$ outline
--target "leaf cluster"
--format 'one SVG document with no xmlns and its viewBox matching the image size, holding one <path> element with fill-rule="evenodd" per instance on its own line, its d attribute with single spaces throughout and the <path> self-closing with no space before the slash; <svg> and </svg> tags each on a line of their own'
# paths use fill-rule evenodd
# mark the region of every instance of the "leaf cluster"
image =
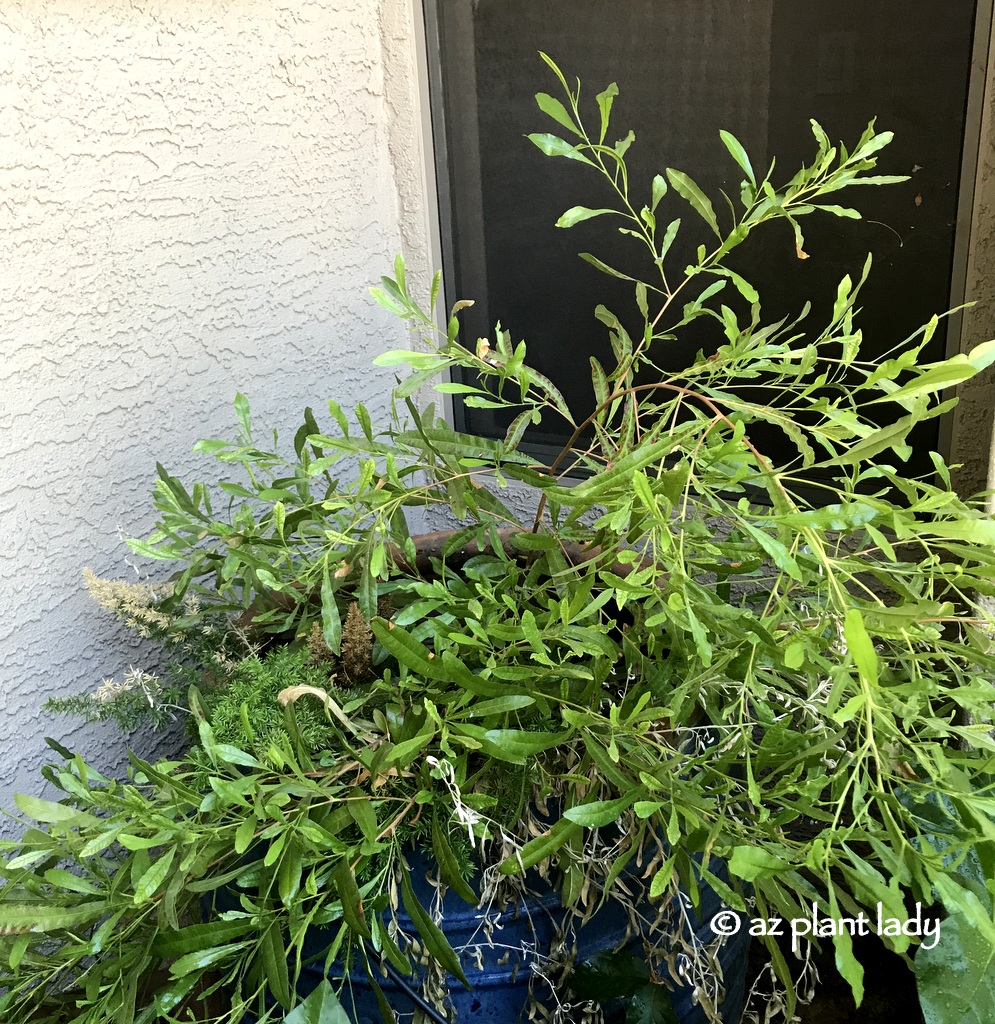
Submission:
<svg viewBox="0 0 995 1024">
<path fill-rule="evenodd" d="M 271 746 L 282 748 L 292 741 L 279 699 L 281 693 L 291 687 L 306 686 L 336 692 L 327 670 L 313 664 L 311 652 L 305 647 L 278 646 L 260 655 L 247 657 L 239 661 L 224 684 L 203 690 L 202 698 L 217 742 L 246 747 L 264 761 Z M 295 721 L 291 731 L 294 737 L 298 736 L 306 749 L 316 751 L 329 746 L 335 733 L 320 703 L 303 701 L 295 706 Z"/>
<path fill-rule="evenodd" d="M 447 884 L 473 898 L 461 843 L 503 836 L 508 877 L 537 866 L 558 876 L 565 905 L 578 907 L 651 850 L 645 871 L 654 899 L 680 883 L 697 903 L 702 883 L 760 917 L 855 916 L 861 909 L 903 919 L 906 900 L 940 904 L 976 937 L 995 942 L 995 801 L 992 794 L 992 620 L 983 603 L 995 593 L 995 526 L 982 500 L 957 496 L 941 456 L 922 479 L 904 473 L 912 427 L 953 407 L 949 390 L 995 362 L 995 342 L 935 363 L 921 357 L 939 316 L 881 360 L 863 359 L 858 297 L 871 262 L 840 280 L 828 320 L 765 320 L 759 292 L 727 258 L 753 232 L 781 219 L 791 225 L 797 258 L 805 258 L 804 216 L 860 217 L 836 201 L 841 190 L 898 180 L 872 172 L 891 135 L 870 125 L 851 149 L 833 144 L 814 121 L 815 158 L 779 185 L 774 164 L 761 175 L 733 135 L 720 139 L 743 176 L 739 196 L 717 207 L 686 172 L 666 168 L 638 193 L 625 161 L 633 133 L 610 145 L 614 84 L 598 95 L 590 129 L 579 92 L 547 57 L 563 95 L 536 98 L 561 133 L 530 136 L 543 153 L 586 165 L 606 195 L 602 208 L 570 207 L 557 226 L 607 217 L 649 257 L 644 281 L 584 254 L 602 272 L 631 281 L 640 326 L 600 305 L 594 313 L 612 342 L 613 366 L 590 360 L 595 409 L 576 413 L 507 329 L 474 341 L 462 337 L 458 303 L 441 329 L 436 322 L 439 276 L 424 307 L 411 295 L 401 257 L 373 295 L 420 336 L 418 348 L 388 352 L 376 361 L 398 369 L 390 422 L 376 426 L 362 404 L 349 415 L 333 400 L 325 428 L 308 409 L 288 457 L 254 442 L 246 399 L 236 399 L 239 436 L 198 446 L 244 480 L 187 486 L 163 469 L 154 495 L 161 522 L 136 552 L 179 563 L 172 600 L 197 599 L 283 641 L 318 629 L 335 657 L 353 604 L 373 633 L 376 680 L 356 700 L 304 683 L 336 738 L 326 760 L 276 734 L 265 768 L 251 741 L 255 713 L 238 714 L 247 743 L 200 738 L 214 768 L 207 796 L 182 774 L 139 768 L 158 800 L 174 801 L 141 838 L 159 851 L 99 880 L 86 924 L 112 919 L 122 877 L 131 907 L 155 901 L 155 928 L 219 928 L 250 919 L 262 946 L 235 932 L 194 963 L 182 946 L 174 992 L 212 966 L 262 1013 L 264 989 L 289 1008 L 306 929 L 339 921 L 328 956 L 369 944 L 401 970 L 406 956 L 364 908 L 382 906 L 406 836 L 427 835 Z M 417 398 L 426 389 L 510 414 L 502 440 L 462 434 Z M 234 881 L 245 889 L 239 908 L 212 925 L 183 925 L 173 878 L 186 894 Z M 694 320 L 710 327 L 714 345 L 676 374 L 659 355 Z M 74 948 L 99 993 L 129 976 L 87 932 Z M 566 424 L 570 440 L 549 460 L 529 454 L 527 429 L 551 417 Z M 26 870 L 95 824 L 53 820 L 56 840 L 31 831 Z M 460 965 L 425 911 L 408 907 L 433 958 L 456 977 Z M 411 535 L 408 514 L 442 508 L 460 524 L 447 538 Z M 862 973 L 845 933 L 834 937 L 838 965 L 860 1000 Z M 549 801 L 560 813 L 527 835 L 511 829 L 528 807 Z M 692 265 L 676 269 L 668 257 L 679 231 L 703 238 Z M 622 836 L 607 870 L 592 861 L 591 840 L 604 828 Z M 74 802 L 92 800 L 80 763 L 57 776 Z M 107 806 L 109 845 L 128 834 L 127 811 Z M 13 874 L 11 884 L 28 895 L 54 880 Z M 15 975 L 34 939 L 4 954 Z M 791 971 L 772 945 L 777 971 L 788 982 Z M 717 876 L 715 858 L 728 862 L 731 883 Z M 88 864 L 95 846 L 73 851 Z"/>
<path fill-rule="evenodd" d="M 112 780 L 53 742 L 64 760 L 45 769 L 45 776 L 60 792 L 60 802 L 18 796 L 19 809 L 33 822 L 20 841 L 5 841 L 0 904 L 0 1010 L 4 1020 L 70 1022 L 218 1020 L 284 1020 L 312 1020 L 295 993 L 302 969 L 315 955 L 368 969 L 373 949 L 410 975 L 410 948 L 403 952 L 388 929 L 390 888 L 397 883 L 396 832 L 432 798 L 429 772 L 384 772 L 374 794 L 362 785 L 371 768 L 349 752 L 349 736 L 339 733 L 335 753 L 327 749 L 316 760 L 291 711 L 287 718 L 287 736 L 273 740 L 266 765 L 246 749 L 217 740 L 207 718 L 200 721 L 199 740 L 189 759 L 151 764 L 134 757 L 127 781 Z M 418 924 L 426 947 L 461 976 L 455 955 L 403 880 L 405 907 Z M 322 993 L 323 1005 L 338 1006 L 335 994 Z"/>
</svg>

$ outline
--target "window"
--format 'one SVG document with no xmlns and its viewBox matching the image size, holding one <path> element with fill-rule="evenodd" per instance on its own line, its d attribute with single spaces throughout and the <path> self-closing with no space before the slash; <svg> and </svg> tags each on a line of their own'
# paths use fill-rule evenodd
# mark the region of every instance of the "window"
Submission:
<svg viewBox="0 0 995 1024">
<path fill-rule="evenodd" d="M 879 161 L 880 172 L 911 175 L 904 185 L 865 190 L 846 201 L 864 212 L 860 223 L 816 216 L 805 219 L 808 260 L 797 259 L 787 223 L 759 233 L 740 257 L 764 299 L 764 322 L 798 315 L 806 298 L 815 301 L 813 325 L 827 312 L 844 273 L 858 274 L 868 251 L 875 258 L 872 275 L 862 294 L 865 357 L 877 357 L 956 302 L 962 162 L 971 127 L 967 114 L 977 0 L 749 0 L 556 0 L 540 6 L 528 0 L 426 0 L 448 297 L 475 299 L 464 320 L 469 339 L 490 334 L 497 320 L 529 344 L 530 361 L 559 385 L 574 408 L 592 407 L 588 356 L 610 360 L 606 334 L 592 314 L 599 301 L 623 317 L 634 307 L 631 286 L 601 274 L 576 256 L 585 249 L 620 267 L 636 266 L 637 248 L 597 219 L 564 231 L 553 226 L 566 207 L 605 205 L 601 182 L 579 163 L 547 159 L 523 136 L 552 129 L 532 99 L 536 91 L 556 92 L 557 85 L 536 51 L 548 52 L 570 76 L 579 76 L 589 101 L 612 80 L 620 86 L 612 124 L 637 133 L 630 153 L 631 181 L 648 184 L 667 165 L 690 172 L 709 195 L 738 194 L 739 173 L 717 138 L 722 127 L 739 137 L 758 165 L 776 155 L 782 179 L 815 151 L 807 119 L 817 118 L 832 139 L 854 142 L 871 118 L 896 136 Z M 501 437 L 506 425 L 490 410 L 459 408 L 459 427 Z M 711 343 L 707 322 L 666 355 L 673 370 Z M 911 473 L 930 469 L 927 451 L 941 447 L 936 420 L 921 426 Z M 674 265 L 683 266 L 704 236 L 686 207 Z M 531 442 L 552 447 L 566 435 L 552 420 Z M 944 326 L 933 339 L 928 354 L 939 359 L 948 344 Z"/>
</svg>

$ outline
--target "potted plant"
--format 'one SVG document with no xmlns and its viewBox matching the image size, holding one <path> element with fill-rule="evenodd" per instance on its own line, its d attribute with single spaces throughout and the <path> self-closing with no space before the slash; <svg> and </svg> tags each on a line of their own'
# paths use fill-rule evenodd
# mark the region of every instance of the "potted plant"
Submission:
<svg viewBox="0 0 995 1024">
<path fill-rule="evenodd" d="M 421 348 L 387 353 L 377 362 L 402 369 L 387 426 L 330 402 L 331 430 L 307 410 L 289 458 L 256 443 L 245 398 L 236 399 L 240 436 L 197 446 L 245 481 L 188 487 L 160 467 L 158 531 L 134 550 L 181 564 L 165 593 L 92 583 L 98 596 L 128 622 L 179 646 L 175 679 L 140 674 L 61 707 L 131 723 L 138 709 L 186 708 L 195 741 L 184 759 L 153 765 L 134 757 L 129 781 L 107 780 L 70 751 L 44 773 L 65 795 L 59 802 L 20 798 L 31 826 L 9 852 L 0 899 L 0 1008 L 6 1021 L 207 1020 L 212 992 L 228 992 L 220 1020 L 361 1020 L 367 998 L 390 1020 L 385 991 L 398 984 L 437 1019 L 493 933 L 495 908 L 522 887 L 567 909 L 544 956 L 567 971 L 589 953 L 584 925 L 606 911 L 620 914 L 617 941 L 641 949 L 652 969 L 629 984 L 590 966 L 603 993 L 630 993 L 629 1020 L 668 1020 L 668 990 L 684 972 L 684 1019 L 735 1020 L 737 978 L 722 951 L 752 935 L 766 943 L 793 1012 L 792 970 L 775 937 L 829 942 L 858 1002 L 863 984 L 850 924 L 868 921 L 901 953 L 913 947 L 915 910 L 941 903 L 952 950 L 995 941 L 990 892 L 995 854 L 991 786 L 991 621 L 980 601 L 992 593 L 994 524 L 981 505 L 956 496 L 940 456 L 929 480 L 902 475 L 911 426 L 952 407 L 944 392 L 995 360 L 993 344 L 934 364 L 919 359 L 936 318 L 888 360 L 861 362 L 857 294 L 870 266 L 840 283 L 828 324 L 764 323 L 759 294 L 727 257 L 764 223 L 787 220 L 802 256 L 802 216 L 860 216 L 835 202 L 841 189 L 896 180 L 870 173 L 890 136 L 870 126 L 851 150 L 834 146 L 815 122 L 816 159 L 778 188 L 729 133 L 721 139 L 743 174 L 739 208 L 725 226 L 693 179 L 673 168 L 653 178 L 645 205 L 630 191 L 625 140 L 607 144 L 614 84 L 596 97 L 596 129 L 585 128 L 576 87 L 547 59 L 564 93 L 536 101 L 567 134 L 531 136 L 544 153 L 581 162 L 602 177 L 611 207 L 568 209 L 558 225 L 614 215 L 647 251 L 652 277 L 632 283 L 640 330 L 598 306 L 616 363 L 591 363 L 595 410 L 578 415 L 505 330 L 465 346 L 456 309 L 437 335 L 438 276 L 424 309 L 409 293 L 402 259 L 374 295 L 422 335 Z M 425 388 L 515 413 L 501 441 L 459 433 L 417 398 Z M 716 343 L 677 375 L 657 367 L 656 349 L 695 320 L 710 323 Z M 556 457 L 542 462 L 521 447 L 528 427 L 554 415 L 567 422 L 571 438 Z M 454 897 L 484 908 L 460 957 L 446 933 Z M 666 260 L 678 230 L 714 237 L 683 273 Z M 567 1020 L 566 976 L 525 1008 L 540 1019 Z M 408 515 L 440 509 L 456 524 L 443 534 L 411 534 Z M 299 983 L 311 963 L 338 980 L 305 994 Z M 662 215 L 673 200 L 697 214 L 693 227 Z M 434 889 L 423 889 L 415 857 L 431 858 Z M 775 447 L 753 439 L 759 423 L 778 428 Z M 72 982 L 71 1010 L 49 1008 Z M 924 998 L 954 998 L 943 979 Z"/>
</svg>

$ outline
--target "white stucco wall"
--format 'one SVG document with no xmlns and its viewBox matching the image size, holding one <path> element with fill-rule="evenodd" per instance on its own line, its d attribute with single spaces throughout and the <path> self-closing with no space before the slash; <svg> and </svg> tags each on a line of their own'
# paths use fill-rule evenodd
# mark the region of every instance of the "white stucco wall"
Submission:
<svg viewBox="0 0 995 1024">
<path fill-rule="evenodd" d="M 149 496 L 157 460 L 189 477 L 201 463 L 189 451 L 200 436 L 230 436 L 232 398 L 238 389 L 249 395 L 258 426 L 284 426 L 288 443 L 304 405 L 320 410 L 328 397 L 379 404 L 387 385 L 368 368 L 375 353 L 404 342 L 404 331 L 374 305 L 367 292 L 403 243 L 418 267 L 427 259 L 411 0 L 6 0 L 0 6 L 0 314 L 0 707 L 0 805 L 10 807 L 13 792 L 39 789 L 44 735 L 52 735 L 108 766 L 120 759 L 122 746 L 113 726 L 85 727 L 40 712 L 44 697 L 86 689 L 143 657 L 83 593 L 82 566 L 108 576 L 130 573 L 119 531 L 141 536 L 154 521 Z"/>
</svg>

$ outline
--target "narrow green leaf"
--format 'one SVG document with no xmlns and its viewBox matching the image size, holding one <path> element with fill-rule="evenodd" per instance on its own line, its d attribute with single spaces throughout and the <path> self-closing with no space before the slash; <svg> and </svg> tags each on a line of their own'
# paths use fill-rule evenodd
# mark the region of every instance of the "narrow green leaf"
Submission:
<svg viewBox="0 0 995 1024">
<path fill-rule="evenodd" d="M 462 713 L 465 717 L 478 718 L 496 714 L 502 714 L 532 706 L 535 702 L 535 698 L 527 695 L 511 695 L 499 697 L 474 703 L 465 709 Z"/>
<path fill-rule="evenodd" d="M 536 103 L 542 111 L 562 126 L 566 128 L 574 134 L 580 137 L 581 133 L 575 121 L 560 101 L 548 94 L 540 92 L 535 95 Z"/>
<path fill-rule="evenodd" d="M 759 847 L 749 846 L 739 846 L 734 849 L 729 860 L 729 868 L 731 873 L 748 882 L 752 882 L 759 878 L 765 878 L 790 870 L 790 865 L 781 858 Z"/>
<path fill-rule="evenodd" d="M 919 418 L 911 416 L 905 416 L 894 422 L 876 429 L 848 448 L 841 448 L 835 456 L 835 461 L 841 465 L 859 465 L 886 451 L 892 451 L 904 445 L 905 439 Z"/>
<path fill-rule="evenodd" d="M 373 971 L 365 945 L 361 951 L 363 961 L 366 972 L 378 1009 L 382 1021 L 391 1022 L 397 1020 L 393 1009 L 388 1001 L 378 980 Z"/>
<path fill-rule="evenodd" d="M 407 311 L 407 307 L 387 293 L 384 289 L 374 286 L 369 289 L 370 294 L 378 304 L 389 313 L 395 316 L 401 316 L 406 317 L 410 315 Z"/>
<path fill-rule="evenodd" d="M 65 825 L 69 827 L 102 827 L 105 823 L 95 816 L 67 805 L 46 800 L 26 794 L 16 794 L 13 799 L 21 811 L 36 821 L 45 823 Z"/>
<path fill-rule="evenodd" d="M 599 143 L 603 143 L 609 126 L 610 116 L 614 98 L 619 94 L 617 83 L 613 82 L 607 86 L 605 90 L 596 96 L 600 111 L 600 124 Z"/>
<path fill-rule="evenodd" d="M 612 800 L 594 801 L 569 808 L 564 812 L 564 816 L 569 820 L 579 825 L 590 828 L 601 828 L 618 820 L 619 815 L 632 806 L 635 801 L 645 795 L 641 788 L 637 788 L 630 793 Z"/>
<path fill-rule="evenodd" d="M 286 844 L 278 871 L 278 891 L 281 901 L 285 907 L 291 907 L 299 891 L 302 874 L 302 855 L 299 841 L 292 839 Z"/>
<path fill-rule="evenodd" d="M 799 580 L 803 579 L 801 570 L 796 561 L 786 546 L 778 539 L 764 530 L 742 520 L 739 525 L 746 532 L 764 549 L 777 567 L 789 575 L 792 579 Z"/>
<path fill-rule="evenodd" d="M 641 471 L 636 471 L 632 477 L 632 484 L 634 492 L 646 509 L 652 513 L 657 512 L 657 503 L 645 473 Z"/>
<path fill-rule="evenodd" d="M 153 1002 L 149 1008 L 149 1015 L 143 1014 L 139 1024 L 148 1024 L 156 1019 L 151 1013 L 166 1015 L 181 1004 L 187 997 L 201 976 L 196 971 L 181 979 L 174 979 L 156 990 Z"/>
<path fill-rule="evenodd" d="M 589 253 L 583 252 L 579 254 L 580 258 L 589 263 L 597 269 L 606 274 L 617 278 L 635 282 L 637 279 L 612 268 L 597 257 Z"/>
<path fill-rule="evenodd" d="M 614 147 L 614 152 L 619 159 L 623 158 L 628 149 L 635 140 L 635 131 L 629 130 L 625 137 L 617 142 Z"/>
<path fill-rule="evenodd" d="M 611 469 L 573 487 L 550 489 L 551 494 L 555 494 L 556 498 L 570 504 L 581 504 L 596 503 L 601 496 L 607 496 L 613 488 L 620 486 L 629 487 L 632 472 L 660 462 L 680 443 L 681 439 L 673 436 L 666 436 L 630 452 L 615 463 Z"/>
<path fill-rule="evenodd" d="M 171 867 L 176 853 L 176 847 L 166 849 L 162 856 L 158 857 L 143 874 L 136 884 L 133 899 L 137 906 L 149 901 L 168 876 Z"/>
<path fill-rule="evenodd" d="M 506 449 L 510 451 L 516 450 L 528 426 L 541 421 L 541 414 L 538 414 L 540 419 L 536 420 L 537 411 L 531 409 L 527 409 L 517 415 L 508 428 L 503 443 Z"/>
<path fill-rule="evenodd" d="M 409 976 L 413 973 L 411 963 L 391 936 L 389 930 L 384 924 L 381 918 L 373 918 L 372 922 L 374 929 L 374 940 L 376 948 L 380 949 L 391 963 L 402 975 Z"/>
<path fill-rule="evenodd" d="M 721 267 L 713 267 L 708 269 L 709 273 L 720 275 L 729 279 L 740 293 L 751 305 L 759 302 L 759 294 L 755 288 L 739 274 L 727 268 Z"/>
<path fill-rule="evenodd" d="M 990 896 L 986 893 L 983 902 L 973 890 L 965 887 L 951 875 L 939 874 L 933 881 L 937 893 L 949 913 L 963 918 L 970 927 L 978 930 L 982 938 L 995 947 L 995 921 L 993 921 Z"/>
<path fill-rule="evenodd" d="M 705 221 L 718 238 L 722 238 L 711 202 L 696 183 L 687 174 L 669 167 L 666 172 L 671 185 L 692 207 Z"/>
<path fill-rule="evenodd" d="M 44 741 L 46 745 L 57 753 L 63 758 L 68 761 L 74 760 L 74 753 L 58 741 L 51 737 L 45 737 Z"/>
<path fill-rule="evenodd" d="M 441 930 L 417 900 L 413 891 L 409 871 L 400 871 L 403 903 L 423 942 L 427 951 L 444 970 L 458 978 L 469 989 L 471 987 L 464 973 L 457 955 Z"/>
<path fill-rule="evenodd" d="M 990 549 L 995 546 L 995 520 L 984 518 L 975 519 L 954 519 L 946 521 L 938 521 L 920 526 L 920 532 L 926 535 L 930 535 L 948 540 L 957 540 L 970 544 L 978 545 Z"/>
<path fill-rule="evenodd" d="M 75 928 L 100 918 L 108 912 L 110 905 L 107 900 L 82 903 L 72 908 L 62 906 L 31 903 L 0 902 L 0 935 L 18 934 L 28 932 L 45 933 L 70 928 Z"/>
<path fill-rule="evenodd" d="M 187 926 L 175 931 L 158 931 L 149 950 L 156 956 L 165 959 L 170 959 L 227 944 L 233 940 L 255 929 L 256 925 L 251 918 L 240 918 L 233 920 L 215 920 L 205 924 L 196 924 Z"/>
<path fill-rule="evenodd" d="M 157 833 L 151 836 L 136 836 L 123 832 L 118 834 L 117 839 L 121 846 L 130 851 L 147 850 L 160 846 L 169 838 L 167 833 Z"/>
<path fill-rule="evenodd" d="M 456 893 L 470 906 L 478 906 L 479 898 L 462 875 L 448 839 L 448 823 L 444 821 L 437 804 L 433 811 L 432 845 L 434 854 L 444 881 Z"/>
<path fill-rule="evenodd" d="M 511 540 L 514 547 L 520 551 L 545 552 L 550 552 L 557 548 L 558 544 L 557 538 L 549 534 L 525 532 L 517 532 L 512 535 Z"/>
<path fill-rule="evenodd" d="M 985 369 L 995 363 L 995 339 L 978 345 L 969 352 L 966 357 L 968 362 L 978 371 Z"/>
<path fill-rule="evenodd" d="M 395 657 L 402 666 L 422 677 L 439 681 L 449 681 L 447 668 L 436 659 L 432 653 L 403 627 L 375 617 L 369 624 L 377 639 L 386 650 Z"/>
<path fill-rule="evenodd" d="M 442 272 L 439 270 L 434 273 L 431 287 L 430 298 L 428 309 L 430 313 L 434 312 L 441 285 Z"/>
<path fill-rule="evenodd" d="M 417 369 L 432 368 L 442 368 L 448 361 L 434 352 L 421 352 L 405 349 L 390 350 L 375 357 L 373 361 L 374 365 L 386 367 L 397 365 L 407 365 Z"/>
<path fill-rule="evenodd" d="M 503 874 L 509 875 L 522 873 L 539 863 L 548 859 L 574 836 L 581 834 L 582 826 L 566 818 L 561 818 L 544 834 L 526 843 L 517 856 L 510 857 L 501 864 L 499 870 Z"/>
<path fill-rule="evenodd" d="M 236 416 L 246 439 L 251 438 L 251 426 L 250 407 L 249 402 L 245 395 L 241 393 L 237 393 L 234 402 Z"/>
<path fill-rule="evenodd" d="M 270 844 L 267 849 L 263 861 L 264 867 L 270 867 L 277 862 L 287 841 L 289 831 L 281 831 Z"/>
<path fill-rule="evenodd" d="M 912 408 L 906 403 L 922 395 L 934 394 L 971 378 L 978 372 L 967 361 L 957 362 L 951 361 L 924 368 L 915 379 L 879 398 L 871 400 L 875 402 L 894 402 L 902 404 L 907 408 Z"/>
<path fill-rule="evenodd" d="M 785 668 L 795 670 L 800 669 L 804 664 L 807 651 L 807 644 L 803 641 L 797 641 L 789 644 L 784 650 L 783 656 Z"/>
<path fill-rule="evenodd" d="M 902 183 L 909 180 L 909 176 L 905 175 L 875 175 L 855 178 L 846 183 L 850 186 L 863 185 L 877 186 Z"/>
<path fill-rule="evenodd" d="M 524 763 L 527 759 L 547 750 L 552 749 L 571 735 L 570 731 L 558 733 L 509 729 L 486 729 L 465 723 L 453 723 L 452 736 L 465 736 L 477 742 L 482 752 L 500 760 L 512 763 Z"/>
<path fill-rule="evenodd" d="M 850 219 L 861 219 L 861 214 L 856 210 L 852 208 L 847 208 L 836 205 L 826 204 L 813 204 L 814 209 L 822 210 L 837 216 Z"/>
<path fill-rule="evenodd" d="M 54 868 L 46 871 L 44 875 L 45 881 L 58 888 L 88 895 L 100 895 L 103 891 L 90 882 L 75 875 L 64 869 Z"/>
<path fill-rule="evenodd" d="M 347 858 L 343 857 L 334 871 L 333 876 L 340 899 L 345 922 L 355 934 L 367 939 L 373 939 L 369 923 L 365 917 L 361 895 L 352 869 Z"/>
<path fill-rule="evenodd" d="M 565 78 L 562 72 L 555 62 L 544 51 L 539 51 L 539 56 L 555 74 L 565 92 L 569 95 L 572 95 Z"/>
<path fill-rule="evenodd" d="M 877 133 L 873 130 L 874 121 L 872 119 L 862 138 L 862 144 L 851 154 L 850 161 L 854 162 L 866 159 L 891 143 L 894 137 L 893 132 L 888 131 Z"/>
<path fill-rule="evenodd" d="M 848 929 L 842 928 L 834 932 L 833 941 L 836 966 L 843 978 L 849 982 L 857 1007 L 863 1000 L 863 967 L 853 954 L 852 938 Z M 835 888 L 829 887 L 829 915 L 832 920 L 839 920 L 841 916 L 835 894 Z"/>
<path fill-rule="evenodd" d="M 559 137 L 546 133 L 537 133 L 526 136 L 546 155 L 553 157 L 564 157 L 582 162 L 589 165 L 594 166 L 590 160 L 586 157 L 574 146 Z"/>
<path fill-rule="evenodd" d="M 223 945 L 199 949 L 181 956 L 170 966 L 170 973 L 173 978 L 179 979 L 191 974 L 200 974 L 207 968 L 238 955 L 247 948 L 249 942 L 236 942 Z"/>
<path fill-rule="evenodd" d="M 852 656 L 862 678 L 870 685 L 876 686 L 878 682 L 878 659 L 873 642 L 866 629 L 863 616 L 858 608 L 852 607 L 847 610 L 844 623 L 844 635 L 848 650 Z"/>
<path fill-rule="evenodd" d="M 538 386 L 552 402 L 561 415 L 572 425 L 576 425 L 574 421 L 568 405 L 562 393 L 549 378 L 542 374 L 533 367 L 529 367 L 528 372 L 533 384 Z"/>
<path fill-rule="evenodd" d="M 341 650 L 342 628 L 341 617 L 338 609 L 328 564 L 326 559 L 322 580 L 321 595 L 322 631 L 325 642 L 331 652 L 337 655 Z"/>
<path fill-rule="evenodd" d="M 395 277 L 398 289 L 403 295 L 407 295 L 405 261 L 402 253 L 398 252 L 395 256 L 394 261 L 394 265 Z"/>
<path fill-rule="evenodd" d="M 373 800 L 370 799 L 369 794 L 360 787 L 356 787 L 350 794 L 351 798 L 347 806 L 348 813 L 352 819 L 359 827 L 365 839 L 375 843 L 380 829 Z"/>
<path fill-rule="evenodd" d="M 9 969 L 16 973 L 32 941 L 31 937 L 29 933 L 22 933 L 11 945 L 8 961 Z"/>
<path fill-rule="evenodd" d="M 94 856 L 111 846 L 118 838 L 121 826 L 109 829 L 90 840 L 83 846 L 78 855 L 81 860 Z"/>
<path fill-rule="evenodd" d="M 214 751 L 218 759 L 222 762 L 259 770 L 263 770 L 264 766 L 252 755 L 230 744 L 219 743 L 214 745 Z"/>
<path fill-rule="evenodd" d="M 372 420 L 369 412 L 362 403 L 357 403 L 355 407 L 355 412 L 356 418 L 367 440 L 371 442 L 374 440 L 374 436 Z"/>
<path fill-rule="evenodd" d="M 719 134 L 722 141 L 732 157 L 748 177 L 751 183 L 756 186 L 756 178 L 750 161 L 745 149 L 735 136 L 724 130 L 720 130 Z"/>
<path fill-rule="evenodd" d="M 867 704 L 867 698 L 865 693 L 858 693 L 848 699 L 847 703 L 839 710 L 832 713 L 832 717 L 834 721 L 842 725 L 852 720 L 861 710 Z"/>
<path fill-rule="evenodd" d="M 581 206 L 574 206 L 561 215 L 554 226 L 564 228 L 568 228 L 580 222 L 587 220 L 606 214 L 618 213 L 618 211 L 608 208 L 596 209 L 592 209 Z"/>
<path fill-rule="evenodd" d="M 284 1018 L 284 1024 L 351 1024 L 351 1019 L 340 1003 L 328 978 L 322 978 L 317 987 Z"/>
<path fill-rule="evenodd" d="M 597 359 L 592 356 L 590 360 L 592 380 L 596 401 L 599 406 L 603 405 L 607 402 L 609 395 L 609 385 L 606 373 Z M 599 422 L 603 422 L 609 410 L 605 409 L 599 416 Z"/>
<path fill-rule="evenodd" d="M 287 1010 L 292 1007 L 294 999 L 290 984 L 287 954 L 278 918 L 267 927 L 259 943 L 258 962 L 263 976 L 274 999 Z"/>
<path fill-rule="evenodd" d="M 548 660 L 549 654 L 544 642 L 534 614 L 530 609 L 526 609 L 521 615 L 520 624 L 526 640 L 535 654 L 541 659 Z"/>
</svg>

